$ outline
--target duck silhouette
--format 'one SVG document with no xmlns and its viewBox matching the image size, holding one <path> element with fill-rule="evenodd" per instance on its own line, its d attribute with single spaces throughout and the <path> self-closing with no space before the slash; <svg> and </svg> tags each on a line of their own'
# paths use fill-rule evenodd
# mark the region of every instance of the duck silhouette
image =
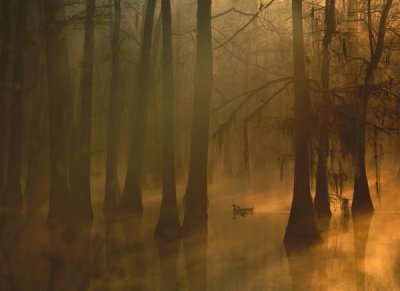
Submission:
<svg viewBox="0 0 400 291">
<path fill-rule="evenodd" d="M 249 214 L 254 214 L 254 207 L 250 208 L 243 208 L 239 206 L 241 205 L 232 204 L 233 210 L 233 215 L 235 218 L 238 214 L 239 215 L 243 217 L 244 217 Z"/>
</svg>

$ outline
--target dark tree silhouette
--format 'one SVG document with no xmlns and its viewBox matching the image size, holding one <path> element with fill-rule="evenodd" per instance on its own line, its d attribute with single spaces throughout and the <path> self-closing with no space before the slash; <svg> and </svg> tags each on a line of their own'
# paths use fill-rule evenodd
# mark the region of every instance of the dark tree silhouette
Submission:
<svg viewBox="0 0 400 291">
<path fill-rule="evenodd" d="M 38 27 L 33 25 L 30 31 L 35 40 L 29 48 L 29 51 L 26 56 L 27 65 L 26 66 L 27 74 L 26 78 L 31 81 L 26 84 L 32 88 L 32 92 L 27 92 L 30 101 L 29 108 L 30 118 L 29 122 L 28 163 L 24 196 L 27 212 L 27 216 L 31 219 L 33 214 L 39 214 L 41 206 L 45 203 L 48 197 L 48 174 L 49 169 L 48 164 L 48 124 L 47 120 L 48 116 L 46 108 L 47 102 L 47 96 L 45 87 L 46 77 L 45 63 L 44 60 L 43 33 L 36 28 Z M 31 5 L 30 11 L 36 15 L 30 21 L 38 24 L 43 22 L 42 13 L 42 5 Z"/>
<path fill-rule="evenodd" d="M 213 77 L 212 43 L 211 26 L 211 0 L 199 0 L 197 10 L 197 34 L 196 57 L 195 81 L 191 139 L 190 156 L 188 179 L 185 196 L 185 211 L 183 225 L 183 230 L 187 232 L 196 228 L 206 228 L 208 216 L 207 206 L 208 202 L 207 193 L 207 175 L 208 153 L 209 121 L 209 113 L 210 101 L 212 93 Z"/>
<path fill-rule="evenodd" d="M 120 67 L 120 37 L 121 15 L 121 0 L 110 0 L 110 6 L 111 14 L 114 7 L 113 15 L 110 26 L 111 34 L 111 47 L 112 51 L 111 70 L 111 77 L 109 101 L 108 116 L 107 141 L 106 172 L 105 195 L 103 206 L 103 210 L 105 221 L 105 260 L 107 270 L 111 271 L 116 269 L 118 265 L 118 259 L 120 255 L 117 250 L 118 240 L 116 235 L 118 199 L 120 192 L 120 187 L 118 178 L 118 164 L 119 130 L 120 121 L 119 117 L 120 95 L 120 77 L 119 73 Z"/>
<path fill-rule="evenodd" d="M 161 7 L 162 18 L 163 60 L 162 58 L 163 72 L 163 173 L 162 198 L 160 214 L 156 230 L 156 235 L 163 237 L 177 237 L 179 233 L 180 225 L 178 214 L 176 194 L 176 186 L 174 144 L 174 83 L 173 70 L 172 47 L 172 24 L 170 0 L 162 0 L 162 9 Z"/>
<path fill-rule="evenodd" d="M 66 139 L 67 135 L 67 126 L 71 126 L 70 106 L 72 102 L 72 88 L 67 40 L 64 30 L 66 22 L 64 11 L 64 0 L 44 0 L 46 58 L 48 99 L 49 99 L 49 134 L 50 156 L 50 195 L 48 219 L 49 236 L 53 259 L 50 261 L 48 283 L 48 290 L 64 290 L 68 289 L 79 290 L 86 290 L 89 282 L 90 232 L 92 220 L 92 214 L 82 207 L 81 195 L 72 191 L 71 184 L 76 190 L 76 180 L 70 181 L 70 170 L 74 169 L 74 165 L 70 167 L 68 160 Z"/>
<path fill-rule="evenodd" d="M 148 100 L 150 63 L 152 38 L 153 37 L 154 15 L 156 0 L 148 0 L 145 15 L 139 58 L 135 83 L 135 96 L 131 113 L 131 120 L 130 145 L 128 159 L 128 168 L 123 192 L 120 203 L 120 209 L 123 214 L 132 214 L 136 216 L 141 216 L 143 211 L 141 181 L 142 159 L 146 122 L 146 116 Z"/>
<path fill-rule="evenodd" d="M 71 199 L 68 182 L 68 170 L 65 128 L 63 115 L 65 114 L 64 110 L 65 100 L 72 97 L 63 85 L 67 86 L 72 85 L 59 81 L 64 80 L 66 74 L 69 74 L 67 44 L 65 36 L 62 33 L 64 18 L 64 4 L 62 0 L 44 0 L 44 15 L 47 28 L 45 35 L 46 55 L 47 81 L 49 105 L 49 134 L 50 156 L 50 191 L 49 212 L 47 220 L 50 236 L 55 251 L 57 248 L 57 238 L 59 233 L 67 233 L 68 226 L 72 223 L 72 217 L 79 214 L 73 212 L 73 203 Z M 50 266 L 49 283 L 49 290 L 56 290 L 58 282 L 65 274 L 60 274 L 61 266 L 65 264 L 61 254 L 57 258 L 59 262 L 55 262 Z M 61 260 L 63 261 L 60 267 Z"/>
<path fill-rule="evenodd" d="M 9 157 L 6 184 L 2 199 L 2 204 L 5 216 L 3 218 L 6 224 L 11 221 L 14 226 L 21 217 L 23 198 L 21 186 L 22 157 L 23 137 L 23 105 L 24 93 L 23 89 L 24 73 L 25 34 L 26 14 L 26 1 L 19 0 L 17 4 L 17 25 L 15 35 L 15 55 L 12 78 L 12 84 L 10 124 L 10 136 L 8 150 Z"/>
<path fill-rule="evenodd" d="M 329 75 L 330 65 L 330 46 L 333 35 L 336 29 L 335 24 L 336 19 L 335 16 L 335 0 L 327 0 L 325 3 L 325 32 L 322 44 L 322 56 L 321 79 L 323 93 L 322 94 L 322 99 L 320 103 L 321 108 L 319 120 L 318 135 L 318 157 L 316 179 L 316 192 L 314 201 L 314 205 L 317 215 L 323 217 L 332 215 L 330 208 L 327 165 L 329 153 L 329 121 L 328 117 L 329 111 L 329 98 L 328 94 L 330 73 Z"/>
<path fill-rule="evenodd" d="M 295 158 L 294 181 L 293 199 L 287 227 L 284 240 L 287 247 L 296 244 L 309 244 L 317 242 L 321 240 L 316 223 L 314 209 L 310 192 L 310 171 L 309 167 L 310 159 L 310 113 L 311 107 L 309 82 L 306 77 L 305 66 L 302 15 L 302 0 L 292 0 L 293 30 L 293 47 L 294 69 L 294 90 L 295 132 Z"/>
<path fill-rule="evenodd" d="M 117 200 L 120 193 L 120 188 L 118 178 L 118 156 L 119 134 L 119 98 L 120 90 L 119 83 L 120 79 L 119 74 L 120 48 L 120 36 L 121 14 L 121 0 L 113 0 L 114 13 L 111 28 L 112 29 L 111 38 L 112 57 L 111 72 L 111 79 L 108 115 L 107 144 L 106 179 L 105 192 L 105 197 L 103 209 L 105 217 L 113 220 L 116 214 L 117 208 Z"/>
<path fill-rule="evenodd" d="M 67 161 L 66 132 L 66 126 L 64 122 L 64 117 L 66 114 L 66 105 L 72 97 L 70 87 L 71 89 L 69 66 L 69 56 L 67 46 L 67 40 L 63 30 L 65 23 L 64 8 L 64 4 L 62 0 L 44 0 L 44 15 L 46 27 L 45 34 L 46 57 L 47 79 L 49 106 L 49 140 L 50 162 L 50 198 L 48 220 L 50 231 L 63 224 L 71 222 L 72 219 L 79 216 L 75 209 L 74 199 L 69 190 L 69 169 Z"/>
<path fill-rule="evenodd" d="M 370 46 L 370 51 L 371 57 L 367 64 L 364 78 L 364 82 L 357 93 L 357 107 L 355 127 L 355 149 L 354 158 L 356 166 L 354 180 L 354 191 L 352 207 L 352 211 L 370 212 L 374 210 L 369 189 L 366 171 L 365 157 L 366 147 L 366 127 L 368 104 L 369 96 L 374 79 L 374 74 L 377 68 L 383 53 L 387 19 L 393 0 L 387 0 L 383 7 L 382 14 L 380 18 L 376 43 Z M 370 33 L 370 43 L 374 42 L 373 36 Z M 372 30 L 372 24 L 369 20 L 368 25 Z"/>
<path fill-rule="evenodd" d="M 7 138 L 6 137 L 7 133 L 6 128 L 7 95 L 7 79 L 9 68 L 10 40 L 10 28 L 9 9 L 11 0 L 2 0 L 0 3 L 1 22 L 0 33 L 0 65 L 2 69 L 0 71 L 0 139 L 0 190 L 2 190 L 5 184 L 6 170 L 6 164 L 7 160 L 6 149 Z"/>
<path fill-rule="evenodd" d="M 94 15 L 96 7 L 96 0 L 86 0 L 86 13 L 85 24 L 84 43 L 83 60 L 82 65 L 83 67 L 82 72 L 80 94 L 81 107 L 79 139 L 79 152 L 77 160 L 79 165 L 77 181 L 77 187 L 73 188 L 78 193 L 72 193 L 77 196 L 77 207 L 81 208 L 79 212 L 84 213 L 91 222 L 93 220 L 93 216 L 91 202 L 90 184 L 91 170 L 91 157 L 92 113 L 93 78 L 94 39 Z"/>
</svg>

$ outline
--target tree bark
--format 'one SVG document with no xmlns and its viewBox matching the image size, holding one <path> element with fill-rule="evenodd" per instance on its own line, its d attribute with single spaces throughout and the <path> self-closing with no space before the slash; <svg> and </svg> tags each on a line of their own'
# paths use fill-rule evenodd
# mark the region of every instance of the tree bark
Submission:
<svg viewBox="0 0 400 291">
<path fill-rule="evenodd" d="M 146 125 L 148 99 L 150 63 L 154 16 L 156 0 L 148 0 L 146 9 L 142 40 L 140 50 L 139 64 L 138 64 L 135 87 L 136 91 L 131 114 L 131 124 L 132 128 L 130 136 L 130 145 L 128 159 L 128 167 L 125 184 L 120 203 L 120 210 L 122 214 L 134 215 L 140 217 L 143 213 L 142 193 L 141 184 L 142 161 L 143 149 Z"/>
<path fill-rule="evenodd" d="M 382 13 L 379 24 L 376 44 L 370 46 L 371 52 L 371 58 L 367 65 L 364 82 L 360 89 L 358 101 L 358 110 L 356 118 L 355 147 L 354 159 L 356 167 L 354 181 L 354 190 L 352 208 L 352 212 L 372 212 L 374 209 L 369 189 L 368 181 L 365 162 L 366 142 L 366 127 L 368 103 L 370 89 L 373 84 L 374 74 L 379 63 L 383 52 L 386 28 L 386 23 L 393 0 L 387 0 L 383 7 Z M 373 51 L 373 46 L 376 49 Z M 369 25 L 373 25 L 370 22 Z"/>
<path fill-rule="evenodd" d="M 0 3 L 1 23 L 0 32 L 1 42 L 0 47 L 1 51 L 0 56 L 0 65 L 2 69 L 0 71 L 0 140 L 0 190 L 3 190 L 5 184 L 7 161 L 6 147 L 7 141 L 6 119 L 7 105 L 7 86 L 9 66 L 10 42 L 10 28 L 9 9 L 11 0 L 2 0 Z"/>
<path fill-rule="evenodd" d="M 79 175 L 76 182 L 78 183 L 75 195 L 77 195 L 78 203 L 77 207 L 82 208 L 78 211 L 85 214 L 89 221 L 93 221 L 93 213 L 91 203 L 90 183 L 91 173 L 91 157 L 92 113 L 93 78 L 94 39 L 94 15 L 96 7 L 96 0 L 86 0 L 86 9 L 85 28 L 84 39 L 83 66 L 80 93 L 81 109 L 80 122 L 78 163 L 79 167 L 77 171 Z"/>
<path fill-rule="evenodd" d="M 70 87 L 71 89 L 67 45 L 67 40 L 65 34 L 63 34 L 63 27 L 65 23 L 64 10 L 64 4 L 62 0 L 44 0 L 44 14 L 46 26 L 45 41 L 46 49 L 47 79 L 49 106 L 49 135 L 50 157 L 50 199 L 48 219 L 48 224 L 51 230 L 61 223 L 68 223 L 74 216 L 78 218 L 78 214 L 74 209 L 75 205 L 69 187 L 69 169 L 67 161 L 66 130 L 65 120 L 67 113 L 66 105 L 72 97 Z"/>
<path fill-rule="evenodd" d="M 118 170 L 118 153 L 120 133 L 119 129 L 120 121 L 120 93 L 120 37 L 121 15 L 121 0 L 111 0 L 111 9 L 112 21 L 110 26 L 111 34 L 111 48 L 112 52 L 110 89 L 108 115 L 107 142 L 105 198 L 103 205 L 103 210 L 105 222 L 105 257 L 106 269 L 109 271 L 115 271 L 118 267 L 118 239 L 116 239 L 118 200 L 120 194 L 120 190 Z M 112 15 L 112 6 L 115 12 Z"/>
<path fill-rule="evenodd" d="M 26 57 L 32 60 L 27 65 L 27 78 L 32 81 L 28 84 L 34 88 L 30 98 L 30 124 L 29 128 L 30 132 L 29 136 L 28 163 L 26 182 L 24 195 L 26 206 L 28 219 L 32 219 L 33 215 L 40 213 L 40 207 L 47 203 L 48 195 L 48 177 L 49 173 L 48 160 L 48 140 L 47 136 L 48 124 L 48 116 L 46 108 L 47 100 L 47 96 L 45 87 L 46 77 L 45 62 L 43 58 L 45 51 L 44 52 L 43 33 L 35 30 L 31 32 L 37 40 L 31 47 L 30 54 Z M 31 8 L 36 15 L 35 21 L 38 23 L 43 21 L 43 16 L 42 5 L 35 6 Z"/>
<path fill-rule="evenodd" d="M 111 78 L 109 103 L 108 124 L 107 150 L 106 173 L 105 198 L 103 209 L 106 219 L 114 220 L 117 209 L 117 200 L 120 193 L 120 187 L 118 177 L 118 158 L 119 136 L 119 127 L 120 121 L 119 117 L 120 83 L 119 69 L 120 55 L 120 36 L 121 14 L 121 0 L 113 0 L 114 12 L 112 27 L 112 31 L 111 35 L 112 39 L 111 47 L 112 51 Z"/>
<path fill-rule="evenodd" d="M 176 238 L 179 234 L 180 224 L 178 214 L 176 191 L 175 158 L 174 149 L 174 79 L 173 64 L 172 41 L 172 24 L 170 0 L 162 0 L 162 28 L 163 56 L 162 60 L 163 70 L 163 167 L 162 200 L 160 214 L 156 230 L 156 236 Z"/>
<path fill-rule="evenodd" d="M 211 0 L 199 0 L 197 11 L 197 38 L 195 82 L 191 137 L 190 160 L 187 186 L 185 196 L 185 211 L 183 225 L 183 230 L 187 232 L 198 229 L 207 228 L 208 213 L 207 210 L 208 203 L 207 192 L 207 174 L 208 152 L 209 124 L 209 110 L 212 92 L 213 76 L 212 42 L 211 27 Z"/>
<path fill-rule="evenodd" d="M 335 0 L 325 0 L 325 33 L 322 46 L 322 57 L 321 80 L 323 91 L 321 103 L 321 114 L 319 119 L 318 140 L 318 156 L 316 180 L 316 193 L 314 201 L 314 205 L 316 212 L 319 217 L 330 217 L 332 214 L 330 208 L 328 174 L 327 166 L 329 151 L 329 121 L 327 120 L 329 112 L 328 110 L 329 102 L 328 89 L 329 91 L 329 80 L 330 76 L 329 72 L 330 68 L 330 46 L 333 34 L 335 31 Z"/>
<path fill-rule="evenodd" d="M 295 152 L 294 187 L 292 204 L 284 240 L 286 247 L 301 246 L 319 242 L 321 238 L 317 228 L 314 209 L 310 192 L 310 171 L 309 167 L 310 159 L 310 114 L 311 106 L 309 82 L 306 77 L 305 67 L 303 29 L 302 20 L 302 0 L 292 0 L 293 29 L 293 46 L 294 68 L 294 89 L 295 131 Z"/>
<path fill-rule="evenodd" d="M 328 181 L 328 174 L 327 165 L 329 153 L 329 137 L 327 131 L 328 129 L 326 124 L 324 125 L 321 124 L 319 129 L 318 136 L 318 157 L 316 179 L 316 193 L 314 201 L 314 206 L 318 217 L 330 217 L 332 214 L 330 208 L 329 192 Z"/>
<path fill-rule="evenodd" d="M 8 150 L 9 161 L 8 162 L 8 171 L 5 190 L 2 199 L 2 205 L 4 208 L 4 217 L 5 223 L 12 222 L 14 225 L 20 218 L 22 209 L 23 197 L 21 186 L 22 149 L 23 143 L 23 119 L 24 117 L 23 110 L 24 90 L 23 92 L 24 74 L 24 60 L 25 44 L 26 4 L 23 0 L 19 0 L 17 7 L 17 22 L 15 44 L 15 59 L 13 68 L 12 83 L 13 90 L 11 95 L 10 136 Z"/>
<path fill-rule="evenodd" d="M 71 192 L 69 176 L 70 165 L 68 163 L 67 146 L 66 142 L 68 125 L 71 130 L 70 107 L 72 96 L 72 87 L 70 75 L 69 59 L 66 34 L 63 30 L 66 23 L 64 12 L 64 0 L 44 0 L 45 33 L 47 80 L 49 107 L 49 135 L 50 157 L 50 192 L 48 220 L 47 219 L 52 259 L 49 267 L 48 290 L 65 290 L 69 288 L 75 290 L 86 290 L 88 285 L 89 274 L 91 214 L 81 208 L 79 193 Z"/>
</svg>

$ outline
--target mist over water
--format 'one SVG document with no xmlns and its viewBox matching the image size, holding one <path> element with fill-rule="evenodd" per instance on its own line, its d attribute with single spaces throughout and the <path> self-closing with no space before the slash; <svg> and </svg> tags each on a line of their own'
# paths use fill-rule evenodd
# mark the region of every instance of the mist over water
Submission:
<svg viewBox="0 0 400 291">
<path fill-rule="evenodd" d="M 397 1 L 325 0 L 84 0 L 0 0 L 0 291 L 159 291 L 190 290 L 198 291 L 297 290 L 400 290 L 400 138 L 399 25 L 400 5 Z"/>
<path fill-rule="evenodd" d="M 209 188 L 209 215 L 208 232 L 176 241 L 161 242 L 154 239 L 154 228 L 157 221 L 160 202 L 160 189 L 147 190 L 144 195 L 146 210 L 140 220 L 118 220 L 105 241 L 101 206 L 102 196 L 101 186 L 103 182 L 99 177 L 92 179 L 93 189 L 99 188 L 93 198 L 95 221 L 89 239 L 87 230 L 82 229 L 82 235 L 75 238 L 73 245 L 69 245 L 68 237 L 55 250 L 47 233 L 45 211 L 26 222 L 17 247 L 11 254 L 3 254 L 1 262 L 1 290 L 49 290 L 48 282 L 51 275 L 57 274 L 54 284 L 61 290 L 81 290 L 76 287 L 79 282 L 88 280 L 87 290 L 292 290 L 373 290 L 395 290 L 399 288 L 400 241 L 398 212 L 386 201 L 394 201 L 396 189 L 400 182 L 396 176 L 384 179 L 393 189 L 387 189 L 382 194 L 382 202 L 373 215 L 367 216 L 343 218 L 340 210 L 336 209 L 330 222 L 320 222 L 319 227 L 324 243 L 298 253 L 287 255 L 283 242 L 290 206 L 291 182 L 277 182 L 272 185 L 256 174 L 250 184 L 248 180 L 229 180 L 217 179 Z M 245 217 L 233 215 L 231 203 L 237 203 L 242 207 L 255 207 L 254 214 Z M 182 198 L 183 187 L 178 187 L 179 210 L 182 215 Z M 110 252 L 112 261 L 106 261 L 106 252 Z"/>
</svg>

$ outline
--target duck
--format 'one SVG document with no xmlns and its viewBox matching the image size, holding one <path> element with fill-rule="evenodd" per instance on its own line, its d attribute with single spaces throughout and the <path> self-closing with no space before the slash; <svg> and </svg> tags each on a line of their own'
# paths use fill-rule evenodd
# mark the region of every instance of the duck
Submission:
<svg viewBox="0 0 400 291">
<path fill-rule="evenodd" d="M 243 216 L 243 217 L 249 214 L 254 214 L 254 207 L 248 208 L 241 208 L 240 205 L 232 204 L 233 210 L 233 214 L 234 216 L 239 215 Z"/>
</svg>

